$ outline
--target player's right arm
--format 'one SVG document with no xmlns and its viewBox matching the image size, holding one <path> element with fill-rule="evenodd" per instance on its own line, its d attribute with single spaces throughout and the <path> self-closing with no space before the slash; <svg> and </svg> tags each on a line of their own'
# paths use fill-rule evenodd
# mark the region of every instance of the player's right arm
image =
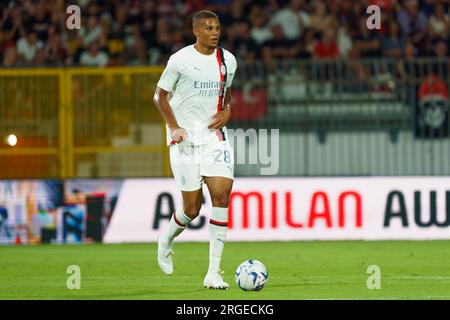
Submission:
<svg viewBox="0 0 450 320">
<path fill-rule="evenodd" d="M 168 96 L 169 92 L 157 86 L 153 99 L 154 103 L 165 120 L 170 130 L 172 140 L 179 143 L 185 140 L 187 136 L 185 129 L 180 127 L 178 124 L 168 101 Z"/>
<path fill-rule="evenodd" d="M 179 78 L 180 74 L 177 61 L 171 57 L 158 83 L 157 87 L 152 100 L 165 120 L 170 130 L 171 134 L 171 138 L 174 142 L 178 143 L 186 140 L 187 134 L 184 128 L 180 127 L 177 122 L 172 109 L 170 105 L 168 96 L 171 90 L 173 89 Z"/>
</svg>

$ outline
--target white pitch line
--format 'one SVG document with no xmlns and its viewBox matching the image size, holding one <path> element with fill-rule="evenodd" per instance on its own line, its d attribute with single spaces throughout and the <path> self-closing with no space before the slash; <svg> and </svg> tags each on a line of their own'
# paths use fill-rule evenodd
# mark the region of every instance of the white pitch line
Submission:
<svg viewBox="0 0 450 320">
<path fill-rule="evenodd" d="M 386 275 L 382 277 L 385 279 L 450 279 L 450 276 L 390 276 Z M 330 278 L 330 276 L 320 275 L 318 276 L 308 276 L 304 278 L 300 279 L 305 281 L 312 280 L 315 278 L 320 279 L 326 278 Z M 336 278 L 340 280 L 348 278 L 365 278 L 365 274 L 363 275 L 358 275 L 342 276 Z M 279 279 L 288 278 L 284 276 L 272 276 L 271 279 Z M 288 276 L 289 279 L 290 278 L 298 278 L 300 277 L 294 276 Z"/>
<path fill-rule="evenodd" d="M 450 276 L 393 276 L 389 277 L 385 277 L 388 279 L 449 279 L 450 281 Z"/>
</svg>

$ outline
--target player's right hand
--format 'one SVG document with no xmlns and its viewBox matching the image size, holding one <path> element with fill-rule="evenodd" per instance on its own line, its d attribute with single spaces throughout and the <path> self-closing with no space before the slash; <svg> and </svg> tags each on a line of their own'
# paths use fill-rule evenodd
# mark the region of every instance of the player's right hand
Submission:
<svg viewBox="0 0 450 320">
<path fill-rule="evenodd" d="M 180 127 L 177 128 L 171 131 L 171 139 L 176 143 L 180 143 L 186 140 L 187 138 L 187 133 L 185 129 Z"/>
</svg>

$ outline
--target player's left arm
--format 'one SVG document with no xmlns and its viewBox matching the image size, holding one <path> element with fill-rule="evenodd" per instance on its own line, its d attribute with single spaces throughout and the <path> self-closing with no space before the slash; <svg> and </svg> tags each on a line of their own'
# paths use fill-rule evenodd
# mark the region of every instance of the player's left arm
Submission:
<svg viewBox="0 0 450 320">
<path fill-rule="evenodd" d="M 229 121 L 231 117 L 231 88 L 227 88 L 225 95 L 224 102 L 224 107 L 221 111 L 217 113 L 212 117 L 213 121 L 209 126 L 208 128 L 217 130 L 221 128 L 226 125 Z"/>
</svg>

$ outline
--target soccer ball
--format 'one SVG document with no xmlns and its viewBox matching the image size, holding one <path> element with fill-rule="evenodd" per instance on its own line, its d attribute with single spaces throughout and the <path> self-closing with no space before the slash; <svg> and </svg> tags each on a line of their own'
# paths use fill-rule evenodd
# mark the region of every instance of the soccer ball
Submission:
<svg viewBox="0 0 450 320">
<path fill-rule="evenodd" d="M 268 272 L 266 268 L 260 261 L 256 260 L 246 260 L 238 266 L 235 275 L 235 280 L 237 284 L 242 290 L 249 291 L 258 291 L 262 289 L 265 285 L 268 279 Z"/>
</svg>

